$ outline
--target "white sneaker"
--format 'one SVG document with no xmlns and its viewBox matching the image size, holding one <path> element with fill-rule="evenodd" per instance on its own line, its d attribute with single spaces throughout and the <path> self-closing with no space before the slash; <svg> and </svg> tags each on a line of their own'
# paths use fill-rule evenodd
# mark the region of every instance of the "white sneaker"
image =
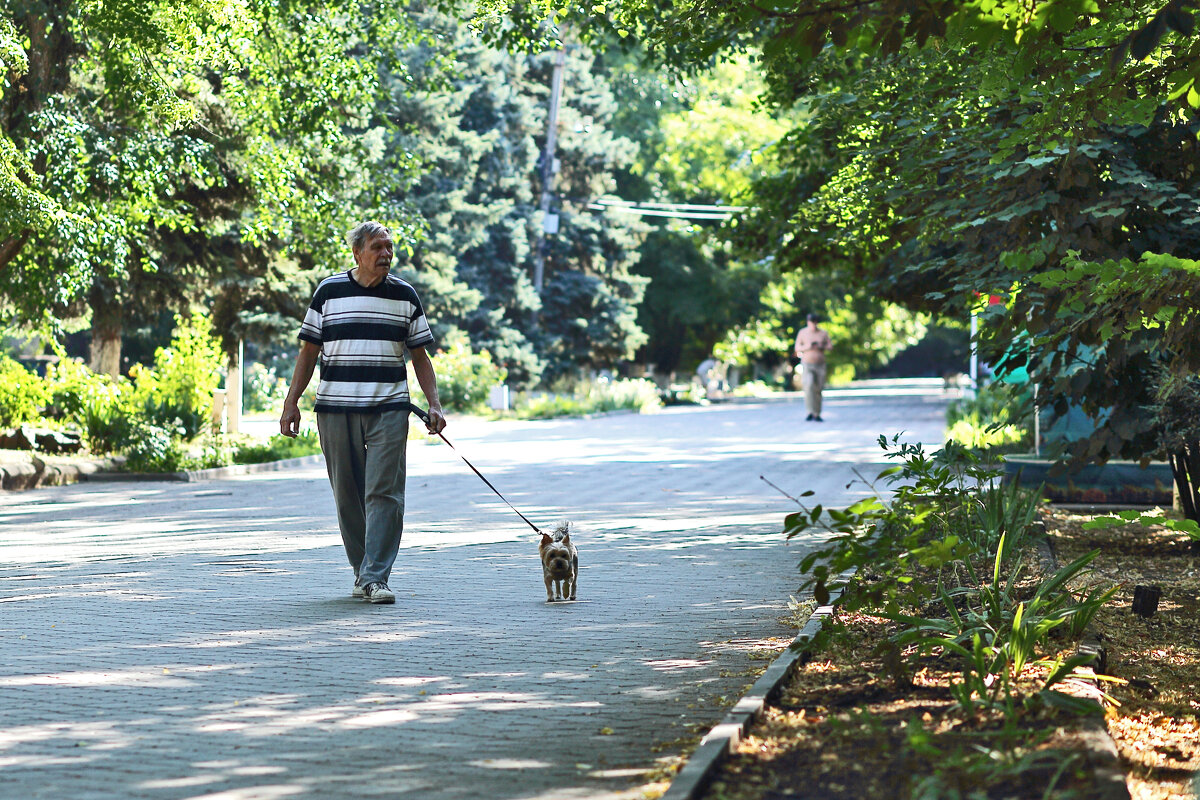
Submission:
<svg viewBox="0 0 1200 800">
<path fill-rule="evenodd" d="M 362 599 L 365 595 L 365 591 L 363 586 L 356 583 L 353 588 L 351 593 L 351 597 Z"/>
<path fill-rule="evenodd" d="M 395 603 L 395 594 L 389 589 L 387 585 L 381 582 L 374 582 L 366 585 L 363 589 L 363 593 L 364 599 L 373 604 L 391 604 Z"/>
</svg>

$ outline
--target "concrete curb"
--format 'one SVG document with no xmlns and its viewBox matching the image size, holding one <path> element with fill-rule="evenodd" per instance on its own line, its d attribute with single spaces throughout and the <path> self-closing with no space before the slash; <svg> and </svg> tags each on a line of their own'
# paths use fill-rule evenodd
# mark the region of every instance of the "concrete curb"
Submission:
<svg viewBox="0 0 1200 800">
<path fill-rule="evenodd" d="M 94 472 L 80 479 L 97 482 L 138 481 L 158 481 L 191 482 L 218 479 L 242 475 L 276 471 L 302 466 L 316 466 L 325 464 L 322 454 L 312 455 L 256 464 L 235 465 L 198 470 L 188 470 L 166 473 Z"/>
<path fill-rule="evenodd" d="M 29 462 L 19 462 L 0 464 L 0 489 L 14 491 L 33 489 L 39 487 L 64 485 L 87 479 L 89 475 L 94 475 L 118 466 L 121 462 L 110 459 L 56 465 L 34 455 Z"/>
<path fill-rule="evenodd" d="M 1085 744 L 1085 756 L 1092 769 L 1099 787 L 1099 793 L 1094 796 L 1094 800 L 1130 800 L 1131 796 L 1116 746 L 1101 715 L 1084 719 L 1082 738 Z"/>
<path fill-rule="evenodd" d="M 694 800 L 706 789 L 718 767 L 732 753 L 745 733 L 762 712 L 767 702 L 776 696 L 796 668 L 807 662 L 810 654 L 801 651 L 800 646 L 814 638 L 822 629 L 826 620 L 834 613 L 834 605 L 841 595 L 840 590 L 832 596 L 829 604 L 820 606 L 814 611 L 788 648 L 768 668 L 723 719 L 707 733 L 662 796 L 660 800 Z"/>
<path fill-rule="evenodd" d="M 1104 718 L 1103 709 L 1099 702 L 1094 700 L 1098 714 L 1083 719 L 1081 739 L 1084 745 L 1084 753 L 1101 789 L 1095 800 L 1130 800 L 1130 794 L 1115 742 L 1108 730 Z M 1041 567 L 1051 575 L 1058 570 L 1059 564 L 1051 542 L 1044 533 L 1037 538 L 1038 555 Z M 1100 636 L 1089 626 L 1079 647 L 1076 652 L 1084 652 L 1088 649 L 1099 654 L 1100 662 L 1096 671 L 1103 672 L 1107 670 L 1103 662 L 1106 658 Z"/>
<path fill-rule="evenodd" d="M 1094 800 L 1130 800 L 1130 794 L 1115 743 L 1104 721 L 1103 709 L 1097 701 L 1096 706 L 1098 715 L 1083 718 L 1081 739 L 1084 745 L 1084 754 L 1096 777 L 1101 790 Z M 1043 524 L 1036 540 L 1037 554 L 1040 566 L 1048 574 L 1053 574 L 1059 567 L 1057 556 Z M 1091 638 L 1096 638 L 1096 633 L 1089 626 L 1084 636 L 1084 644 Z M 1100 671 L 1105 669 L 1101 664 Z"/>
</svg>

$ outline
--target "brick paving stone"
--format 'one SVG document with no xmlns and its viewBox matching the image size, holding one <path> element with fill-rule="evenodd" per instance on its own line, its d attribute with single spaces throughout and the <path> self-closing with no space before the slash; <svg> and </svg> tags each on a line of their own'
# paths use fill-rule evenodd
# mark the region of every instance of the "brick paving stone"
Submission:
<svg viewBox="0 0 1200 800">
<path fill-rule="evenodd" d="M 418 444 L 411 447 L 407 529 L 393 578 L 396 606 L 372 606 L 348 597 L 352 576 L 340 548 L 328 485 L 319 467 L 197 483 L 80 484 L 0 496 L 0 792 L 4 798 L 210 798 L 613 798 L 634 797 L 640 777 L 719 719 L 790 629 L 779 621 L 797 584 L 795 566 L 812 542 L 783 543 L 779 522 L 794 506 L 758 478 L 848 502 L 865 490 L 846 487 L 856 467 L 878 463 L 877 434 L 905 430 L 930 443 L 940 437 L 944 399 L 939 391 L 888 394 L 848 391 L 830 397 L 825 426 L 805 424 L 802 403 L 770 403 L 671 409 L 656 415 L 614 415 L 596 419 L 451 425 L 446 435 L 528 516 L 545 526 L 564 514 L 577 522 L 581 564 L 578 603 L 546 604 L 533 534 L 444 445 Z"/>
</svg>

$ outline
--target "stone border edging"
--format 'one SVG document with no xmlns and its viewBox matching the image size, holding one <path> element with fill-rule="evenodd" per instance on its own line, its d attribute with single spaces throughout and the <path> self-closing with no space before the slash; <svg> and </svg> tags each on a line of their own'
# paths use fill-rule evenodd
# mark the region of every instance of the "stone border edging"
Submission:
<svg viewBox="0 0 1200 800">
<path fill-rule="evenodd" d="M 321 453 L 299 457 L 255 464 L 245 464 L 197 470 L 189 470 L 167 473 L 145 473 L 95 472 L 80 476 L 80 480 L 99 482 L 134 481 L 159 481 L 192 482 L 281 470 L 299 466 L 312 466 L 324 464 Z"/>
<path fill-rule="evenodd" d="M 1103 710 L 1098 701 L 1093 700 L 1099 714 L 1086 717 L 1081 721 L 1081 739 L 1084 745 L 1084 755 L 1096 778 L 1101 791 L 1094 800 L 1130 800 L 1131 796 L 1126 782 L 1125 771 L 1121 767 L 1118 751 L 1104 720 Z M 1058 570 L 1058 560 L 1043 524 L 1036 538 L 1037 554 L 1041 568 L 1050 575 Z M 1096 635 L 1090 625 L 1085 633 L 1085 637 Z"/>
<path fill-rule="evenodd" d="M 719 765 L 730 755 L 752 723 L 758 718 L 768 701 L 776 696 L 795 668 L 806 663 L 811 654 L 801 651 L 798 646 L 811 640 L 820 632 L 826 621 L 834 612 L 834 605 L 841 595 L 840 591 L 832 595 L 828 604 L 816 607 L 804 626 L 781 656 L 776 659 L 721 721 L 708 732 L 659 800 L 693 800 L 706 789 Z"/>
<path fill-rule="evenodd" d="M 121 462 L 110 458 L 106 459 L 63 464 L 52 464 L 35 455 L 29 462 L 15 462 L 0 464 L 0 489 L 13 491 L 26 490 L 47 486 L 56 486 L 74 483 L 107 469 L 111 469 Z"/>
</svg>

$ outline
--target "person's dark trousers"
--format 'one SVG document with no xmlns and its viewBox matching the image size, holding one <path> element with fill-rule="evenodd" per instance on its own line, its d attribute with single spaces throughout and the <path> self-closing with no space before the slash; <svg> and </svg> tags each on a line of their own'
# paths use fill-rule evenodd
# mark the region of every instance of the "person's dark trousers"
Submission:
<svg viewBox="0 0 1200 800">
<path fill-rule="evenodd" d="M 320 440 L 334 497 L 343 544 L 359 585 L 377 582 L 388 582 L 402 536 L 405 497 L 406 449 L 409 422 L 407 409 L 375 413 L 317 413 Z"/>
</svg>

